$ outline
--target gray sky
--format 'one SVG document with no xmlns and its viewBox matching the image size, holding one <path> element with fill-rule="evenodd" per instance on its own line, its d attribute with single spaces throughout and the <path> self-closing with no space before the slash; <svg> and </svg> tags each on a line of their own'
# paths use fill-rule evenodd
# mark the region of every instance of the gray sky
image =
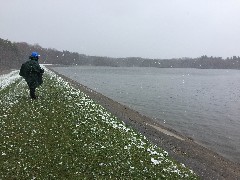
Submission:
<svg viewBox="0 0 240 180">
<path fill-rule="evenodd" d="M 67 50 L 90 55 L 118 57 L 135 57 L 158 58 L 191 57 L 198 57 L 202 55 L 228 57 L 226 56 L 240 55 L 240 0 L 0 0 L 0 38 L 7 39 L 17 42 L 27 42 L 32 44 L 37 43 L 46 48 L 55 48 L 59 50 Z"/>
</svg>

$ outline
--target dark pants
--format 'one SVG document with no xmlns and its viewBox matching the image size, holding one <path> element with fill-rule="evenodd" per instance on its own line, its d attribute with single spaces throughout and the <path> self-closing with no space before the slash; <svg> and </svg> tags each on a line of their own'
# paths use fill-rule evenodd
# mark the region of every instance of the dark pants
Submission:
<svg viewBox="0 0 240 180">
<path fill-rule="evenodd" d="M 32 99 L 36 99 L 37 98 L 35 94 L 35 91 L 38 86 L 42 84 L 42 74 L 31 74 L 33 75 L 29 77 L 26 81 L 28 85 L 30 92 L 30 96 Z"/>
<path fill-rule="evenodd" d="M 35 90 L 37 88 L 30 88 L 30 96 L 32 99 L 36 99 Z"/>
</svg>

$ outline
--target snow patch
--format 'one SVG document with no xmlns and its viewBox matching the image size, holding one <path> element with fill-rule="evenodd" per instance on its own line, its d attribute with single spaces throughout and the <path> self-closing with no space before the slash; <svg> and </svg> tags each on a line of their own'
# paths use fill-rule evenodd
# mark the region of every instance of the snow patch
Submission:
<svg viewBox="0 0 240 180">
<path fill-rule="evenodd" d="M 7 74 L 5 74 L 0 76 L 0 90 L 13 83 L 18 79 L 20 78 L 19 71 L 20 70 L 16 70 L 11 72 Z"/>
</svg>

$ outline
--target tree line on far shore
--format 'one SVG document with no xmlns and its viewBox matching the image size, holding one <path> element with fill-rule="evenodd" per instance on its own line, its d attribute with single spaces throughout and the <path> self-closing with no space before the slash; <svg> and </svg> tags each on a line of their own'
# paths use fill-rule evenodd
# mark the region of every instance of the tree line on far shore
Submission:
<svg viewBox="0 0 240 180">
<path fill-rule="evenodd" d="M 71 52 L 66 50 L 61 51 L 51 48 L 44 48 L 37 44 L 33 45 L 23 42 L 13 42 L 6 40 L 0 38 L 0 70 L 19 69 L 22 63 L 28 60 L 28 58 L 32 51 L 37 51 L 41 56 L 39 63 L 44 64 L 70 65 L 82 65 L 101 66 L 124 67 L 145 67 L 168 68 L 189 68 L 212 69 L 240 69 L 240 57 L 238 56 L 229 57 L 225 59 L 221 57 L 209 57 L 205 55 L 195 58 L 185 58 L 163 59 L 149 59 L 137 57 L 117 58 L 95 56 L 91 56 L 75 52 Z"/>
</svg>

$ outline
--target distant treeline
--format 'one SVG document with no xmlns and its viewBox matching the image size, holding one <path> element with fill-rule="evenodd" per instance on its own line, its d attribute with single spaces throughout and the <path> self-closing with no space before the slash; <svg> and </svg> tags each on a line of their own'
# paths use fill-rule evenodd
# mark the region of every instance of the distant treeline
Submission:
<svg viewBox="0 0 240 180">
<path fill-rule="evenodd" d="M 33 45 L 23 42 L 14 43 L 8 40 L 0 39 L 0 70 L 15 69 L 19 69 L 22 63 L 28 60 L 28 58 L 32 51 L 37 51 L 41 56 L 39 63 L 47 64 L 70 65 L 83 65 L 102 66 L 125 67 L 146 67 L 169 68 L 190 68 L 213 69 L 240 69 L 240 56 L 235 56 L 224 59 L 221 57 L 209 57 L 205 55 L 197 58 L 159 59 L 148 59 L 137 57 L 120 58 L 116 58 L 93 56 L 89 56 L 84 54 L 80 54 L 76 52 L 63 51 L 59 51 L 55 49 L 49 48 L 44 48 L 37 44 Z"/>
</svg>

